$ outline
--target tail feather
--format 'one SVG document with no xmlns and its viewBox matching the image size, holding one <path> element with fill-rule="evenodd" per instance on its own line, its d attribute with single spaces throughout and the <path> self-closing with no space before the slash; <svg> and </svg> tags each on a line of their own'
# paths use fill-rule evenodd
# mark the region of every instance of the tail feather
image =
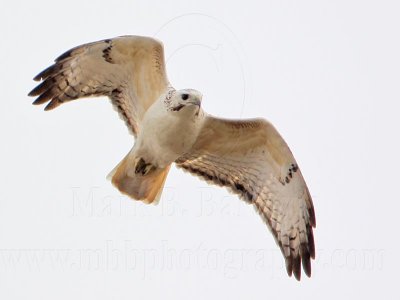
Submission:
<svg viewBox="0 0 400 300">
<path fill-rule="evenodd" d="M 148 204 L 150 203 L 157 204 L 161 196 L 165 181 L 170 168 L 170 165 L 164 168 L 154 168 L 144 175 L 135 172 L 135 158 L 132 158 L 129 153 L 110 173 L 107 177 L 120 192 L 136 200 L 140 200 Z"/>
</svg>

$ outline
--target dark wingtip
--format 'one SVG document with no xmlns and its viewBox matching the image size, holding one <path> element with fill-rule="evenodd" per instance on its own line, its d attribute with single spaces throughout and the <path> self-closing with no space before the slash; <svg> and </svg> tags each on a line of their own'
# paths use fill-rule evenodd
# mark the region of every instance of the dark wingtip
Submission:
<svg viewBox="0 0 400 300">
<path fill-rule="evenodd" d="M 298 255 L 293 258 L 293 273 L 295 277 L 299 282 L 301 278 L 301 260 L 299 255 Z"/>
<path fill-rule="evenodd" d="M 38 74 L 32 79 L 35 81 L 41 81 L 42 77 L 41 79 L 41 74 L 42 72 Z"/>
<path fill-rule="evenodd" d="M 29 92 L 28 96 L 38 96 L 45 92 L 50 88 L 53 83 L 54 82 L 50 79 L 48 79 L 44 81 Z"/>
<path fill-rule="evenodd" d="M 311 258 L 314 259 L 315 259 L 315 246 L 313 233 L 311 229 L 310 229 L 307 236 L 308 240 L 308 248 L 310 255 Z"/>
<path fill-rule="evenodd" d="M 295 277 L 297 281 L 301 281 L 301 272 L 297 272 L 299 273 L 294 273 Z"/>
<path fill-rule="evenodd" d="M 39 101 L 38 100 L 37 98 L 36 100 L 32 102 L 32 105 L 39 105 L 44 104 Z"/>
<path fill-rule="evenodd" d="M 43 104 L 50 100 L 54 95 L 52 91 L 51 90 L 47 90 L 47 91 L 40 95 L 33 103 L 34 105 L 38 105 Z"/>
<path fill-rule="evenodd" d="M 290 257 L 289 257 L 287 258 L 286 259 L 286 270 L 289 277 L 293 276 L 292 275 L 293 268 L 292 261 Z"/>
<path fill-rule="evenodd" d="M 49 111 L 54 109 L 55 108 L 60 105 L 60 102 L 56 99 L 52 99 L 47 105 L 44 109 L 45 111 Z"/>
<path fill-rule="evenodd" d="M 47 73 L 52 66 L 51 66 L 47 68 L 36 75 L 33 79 L 35 81 L 42 81 L 40 80 L 45 79 L 45 77 L 46 71 Z"/>
<path fill-rule="evenodd" d="M 311 277 L 311 267 L 310 254 L 308 248 L 306 244 L 302 244 L 301 249 L 301 257 L 304 273 L 309 277 Z"/>
<path fill-rule="evenodd" d="M 311 209 L 309 213 L 309 217 L 311 226 L 314 228 L 316 227 L 316 221 L 314 209 Z"/>
<path fill-rule="evenodd" d="M 58 62 L 70 57 L 72 54 L 72 52 L 77 48 L 73 48 L 65 52 L 59 56 L 55 59 L 55 62 Z"/>
<path fill-rule="evenodd" d="M 309 221 L 312 227 L 315 228 L 316 226 L 316 221 L 314 205 L 313 206 L 311 195 L 307 189 L 308 198 L 310 206 L 309 205 L 308 211 L 309 217 Z"/>
<path fill-rule="evenodd" d="M 303 269 L 305 273 L 308 276 L 306 277 L 311 277 L 311 264 L 310 257 L 308 254 L 308 257 L 303 257 L 302 260 Z"/>
<path fill-rule="evenodd" d="M 46 79 L 51 76 L 52 76 L 58 72 L 59 72 L 62 67 L 62 65 L 60 64 L 53 64 L 45 69 L 34 77 L 33 80 L 36 81 L 40 81 Z"/>
</svg>

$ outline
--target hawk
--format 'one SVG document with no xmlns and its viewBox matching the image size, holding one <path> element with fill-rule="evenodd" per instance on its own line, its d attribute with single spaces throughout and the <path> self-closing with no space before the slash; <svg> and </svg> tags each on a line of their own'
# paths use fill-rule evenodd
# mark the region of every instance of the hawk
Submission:
<svg viewBox="0 0 400 300">
<path fill-rule="evenodd" d="M 307 276 L 311 275 L 311 259 L 315 258 L 313 231 L 316 224 L 312 199 L 298 165 L 286 143 L 274 127 L 265 119 L 230 120 L 218 118 L 204 112 L 201 107 L 202 93 L 192 89 L 174 90 L 167 78 L 162 42 L 149 37 L 133 36 L 124 36 L 81 45 L 66 52 L 56 59 L 55 63 L 34 77 L 34 81 L 43 81 L 28 94 L 39 97 L 32 103 L 38 105 L 47 103 L 44 110 L 51 110 L 66 102 L 87 97 L 108 96 L 121 117 L 135 138 L 135 145 L 109 175 L 112 183 L 120 192 L 134 199 L 149 203 L 158 203 L 171 163 L 209 183 L 225 187 L 256 208 L 272 233 L 284 256 L 288 275 L 300 280 L 302 267 Z"/>
</svg>

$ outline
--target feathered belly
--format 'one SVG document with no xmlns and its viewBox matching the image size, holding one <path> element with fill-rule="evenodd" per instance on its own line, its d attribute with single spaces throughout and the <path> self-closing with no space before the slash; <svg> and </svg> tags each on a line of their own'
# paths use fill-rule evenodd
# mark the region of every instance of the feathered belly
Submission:
<svg viewBox="0 0 400 300">
<path fill-rule="evenodd" d="M 167 166 L 185 153 L 189 151 L 193 144 L 197 136 L 196 126 L 187 123 L 185 127 L 180 124 L 173 124 L 159 124 L 141 132 L 144 134 L 142 139 L 138 140 L 137 150 L 138 154 L 146 158 L 147 161 L 151 161 L 155 166 L 162 167 Z"/>
</svg>

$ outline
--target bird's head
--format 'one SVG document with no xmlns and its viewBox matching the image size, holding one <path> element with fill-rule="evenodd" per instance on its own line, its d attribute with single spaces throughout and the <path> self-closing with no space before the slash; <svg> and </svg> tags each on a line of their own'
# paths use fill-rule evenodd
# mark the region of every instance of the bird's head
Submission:
<svg viewBox="0 0 400 300">
<path fill-rule="evenodd" d="M 201 105 L 202 95 L 199 91 L 192 89 L 181 89 L 183 90 L 172 91 L 167 98 L 167 102 L 168 110 L 175 112 L 193 112 L 197 114 L 199 112 Z"/>
</svg>

